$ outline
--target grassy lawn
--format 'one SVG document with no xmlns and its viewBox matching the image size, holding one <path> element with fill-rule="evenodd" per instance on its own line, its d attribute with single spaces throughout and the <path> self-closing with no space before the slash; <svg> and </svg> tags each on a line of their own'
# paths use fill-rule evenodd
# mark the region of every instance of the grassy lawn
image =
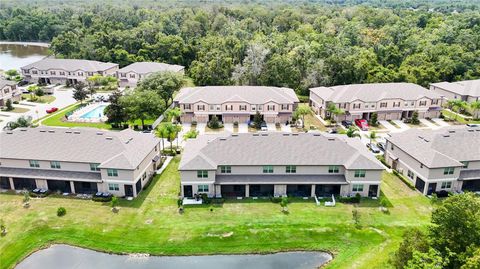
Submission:
<svg viewBox="0 0 480 269">
<path fill-rule="evenodd" d="M 175 157 L 162 175 L 156 177 L 148 189 L 142 192 L 138 198 L 132 201 L 121 200 L 119 213 L 113 214 L 108 205 L 91 201 L 54 197 L 32 200 L 29 210 L 22 207 L 22 195 L 0 194 L 0 214 L 5 222 L 9 234 L 0 239 L 0 268 L 10 268 L 33 251 L 54 243 L 64 243 L 92 249 L 118 253 L 149 253 L 159 255 L 178 255 L 232 253 L 262 253 L 291 250 L 328 250 L 336 256 L 327 268 L 387 268 L 389 256 L 397 247 L 403 232 L 411 227 L 425 227 L 429 221 L 431 206 L 427 198 L 411 190 L 393 175 L 385 174 L 382 190 L 391 205 L 389 214 L 379 212 L 377 201 L 366 199 L 356 206 L 338 203 L 336 207 L 330 208 L 315 205 L 313 201 L 298 200 L 289 205 L 289 214 L 282 213 L 279 205 L 268 201 L 236 200 L 228 201 L 222 205 L 193 207 L 186 208 L 183 215 L 178 214 L 176 203 L 179 191 L 180 181 L 177 169 L 179 158 Z M 352 218 L 352 211 L 355 207 L 360 213 L 361 229 L 355 228 Z M 60 206 L 66 207 L 67 215 L 63 217 L 56 217 L 56 209 Z"/>
<path fill-rule="evenodd" d="M 311 113 L 307 115 L 306 114 L 304 125 L 306 130 L 311 130 L 313 129 L 322 131 L 326 131 L 327 129 L 317 117 L 312 113 Z M 311 128 L 312 127 L 314 128 Z"/>
<path fill-rule="evenodd" d="M 446 110 L 442 110 L 442 114 L 447 118 L 449 118 L 458 122 L 462 124 L 473 123 L 480 124 L 480 120 L 467 120 L 463 117 L 460 115 L 456 115 L 456 114 L 451 112 L 451 111 Z"/>
<path fill-rule="evenodd" d="M 74 111 L 82 105 L 78 103 L 67 107 L 41 119 L 40 120 L 42 125 L 50 126 L 71 127 L 88 127 L 104 129 L 112 129 L 111 125 L 107 123 L 99 123 L 77 122 L 70 122 L 65 120 L 65 114 Z M 154 118 L 149 120 L 145 120 L 146 125 L 152 124 L 155 120 Z M 130 125 L 141 125 L 141 120 L 137 120 Z"/>
<path fill-rule="evenodd" d="M 52 95 L 46 95 L 41 97 L 37 97 L 37 99 L 33 101 L 30 100 L 31 96 L 30 94 L 22 94 L 22 99 L 32 102 L 41 103 L 51 103 L 56 100 L 56 97 Z"/>
<path fill-rule="evenodd" d="M 20 107 L 16 106 L 13 106 L 14 109 L 9 111 L 5 110 L 2 110 L 2 112 L 20 113 L 24 113 L 30 110 L 27 108 Z"/>
</svg>

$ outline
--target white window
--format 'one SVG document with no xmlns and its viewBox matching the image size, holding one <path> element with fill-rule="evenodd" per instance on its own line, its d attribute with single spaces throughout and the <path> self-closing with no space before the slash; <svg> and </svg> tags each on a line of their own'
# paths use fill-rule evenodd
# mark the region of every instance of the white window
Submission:
<svg viewBox="0 0 480 269">
<path fill-rule="evenodd" d="M 441 189 L 447 189 L 451 188 L 452 182 L 450 181 L 446 182 L 442 182 L 441 185 Z"/>
<path fill-rule="evenodd" d="M 108 186 L 109 191 L 119 191 L 119 184 L 117 184 L 109 183 Z"/>
<path fill-rule="evenodd" d="M 90 170 L 93 171 L 100 171 L 100 168 L 98 166 L 101 164 L 97 163 L 90 163 Z"/>
<path fill-rule="evenodd" d="M 31 160 L 29 161 L 30 167 L 36 168 L 39 168 L 40 167 L 39 162 L 38 160 Z"/>
<path fill-rule="evenodd" d="M 454 167 L 446 167 L 448 168 L 444 168 L 444 175 L 452 175 L 454 172 Z"/>
<path fill-rule="evenodd" d="M 208 178 L 208 171 L 206 170 L 198 170 L 197 173 L 197 178 Z"/>
<path fill-rule="evenodd" d="M 296 166 L 292 165 L 287 165 L 286 168 L 286 173 L 296 173 Z"/>
<path fill-rule="evenodd" d="M 407 174 L 409 178 L 414 179 L 414 177 L 415 177 L 413 172 L 409 170 L 408 170 Z"/>
<path fill-rule="evenodd" d="M 339 167 L 337 166 L 329 166 L 328 171 L 328 173 L 338 173 L 339 171 Z"/>
<path fill-rule="evenodd" d="M 251 109 L 252 111 L 256 111 L 256 105 L 251 105 Z"/>
<path fill-rule="evenodd" d="M 362 192 L 363 190 L 363 184 L 353 184 L 352 189 L 352 191 L 357 192 Z"/>
<path fill-rule="evenodd" d="M 225 174 L 227 173 L 231 173 L 231 166 L 220 166 L 221 173 Z"/>
<path fill-rule="evenodd" d="M 118 170 L 116 169 L 107 169 L 107 175 L 111 177 L 118 177 Z"/>
<path fill-rule="evenodd" d="M 52 169 L 60 169 L 61 167 L 60 162 L 56 161 L 51 161 L 50 164 Z"/>
<path fill-rule="evenodd" d="M 354 177 L 357 178 L 365 178 L 366 171 L 364 170 L 355 170 Z"/>
<path fill-rule="evenodd" d="M 265 165 L 267 166 L 263 166 L 263 173 L 273 173 L 274 171 L 273 166 L 269 165 Z"/>
<path fill-rule="evenodd" d="M 204 192 L 209 192 L 209 186 L 207 185 L 198 185 L 198 190 L 199 194 L 201 192 L 206 193 Z"/>
</svg>

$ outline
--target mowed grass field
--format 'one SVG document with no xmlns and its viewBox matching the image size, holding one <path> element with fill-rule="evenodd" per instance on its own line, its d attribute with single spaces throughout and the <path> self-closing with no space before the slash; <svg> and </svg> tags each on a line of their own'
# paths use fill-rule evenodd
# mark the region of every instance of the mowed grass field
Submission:
<svg viewBox="0 0 480 269">
<path fill-rule="evenodd" d="M 391 254 L 397 247 L 405 230 L 415 227 L 425 228 L 429 221 L 432 208 L 427 198 L 411 190 L 393 175 L 385 173 L 381 189 L 390 203 L 389 214 L 382 213 L 378 208 L 378 202 L 370 199 L 364 200 L 357 206 L 339 203 L 334 207 L 317 206 L 312 200 L 292 202 L 289 206 L 289 214 L 282 213 L 279 204 L 258 200 L 228 201 L 218 206 L 187 207 L 181 216 L 176 208 L 180 184 L 178 169 L 179 157 L 175 157 L 161 176 L 156 177 L 148 189 L 133 201 L 121 200 L 119 213 L 112 213 L 109 205 L 91 201 L 54 197 L 32 199 L 30 209 L 22 208 L 22 195 L 0 194 L 0 215 L 7 227 L 9 233 L 0 239 L 0 268 L 10 268 L 34 251 L 54 243 L 64 243 L 102 251 L 118 253 L 148 253 L 158 255 L 178 255 L 232 253 L 263 253 L 292 250 L 324 250 L 334 254 L 334 259 L 326 268 L 389 268 L 388 261 Z M 361 228 L 355 227 L 351 214 L 354 209 L 359 210 Z M 66 207 L 67 216 L 57 217 L 56 211 L 59 206 Z"/>
</svg>

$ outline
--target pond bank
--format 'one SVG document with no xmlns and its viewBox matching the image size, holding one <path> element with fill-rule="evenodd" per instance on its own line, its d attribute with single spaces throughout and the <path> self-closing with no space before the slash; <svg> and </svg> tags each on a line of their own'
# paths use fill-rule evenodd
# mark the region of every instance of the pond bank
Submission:
<svg viewBox="0 0 480 269">
<path fill-rule="evenodd" d="M 39 42 L 29 42 L 11 41 L 1 41 L 0 39 L 0 45 L 17 45 L 34 46 L 43 47 L 47 48 L 51 46 L 50 45 L 49 43 Z"/>
<path fill-rule="evenodd" d="M 204 269 L 218 269 L 223 268 L 236 269 L 245 268 L 268 269 L 272 268 L 279 269 L 312 269 L 320 267 L 331 261 L 332 257 L 330 254 L 322 252 L 307 252 L 299 251 L 260 255 L 256 254 L 238 255 L 218 255 L 196 256 L 151 256 L 147 254 L 139 254 L 121 255 L 111 254 L 65 245 L 53 245 L 48 248 L 35 252 L 17 265 L 16 269 L 25 269 L 48 268 L 52 269 L 69 268 L 103 268 L 107 269 L 128 268 L 132 269 L 149 268 L 176 269 L 188 269 L 193 268 Z"/>
</svg>

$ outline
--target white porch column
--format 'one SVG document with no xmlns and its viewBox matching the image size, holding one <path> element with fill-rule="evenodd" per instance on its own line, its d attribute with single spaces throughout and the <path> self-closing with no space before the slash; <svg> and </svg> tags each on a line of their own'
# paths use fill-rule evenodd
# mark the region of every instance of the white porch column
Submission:
<svg viewBox="0 0 480 269">
<path fill-rule="evenodd" d="M 286 196 L 286 193 L 287 185 L 282 184 L 280 185 L 274 185 L 274 196 Z"/>
<path fill-rule="evenodd" d="M 316 187 L 316 185 L 314 184 L 312 184 L 311 189 L 311 197 L 315 197 Z"/>
<path fill-rule="evenodd" d="M 246 184 L 245 187 L 245 197 L 247 197 L 247 199 L 250 195 L 249 188 L 249 184 Z"/>
<path fill-rule="evenodd" d="M 73 181 L 70 181 L 70 183 L 71 193 L 75 193 L 75 186 Z"/>
<path fill-rule="evenodd" d="M 181 183 L 181 193 L 180 195 L 183 199 L 184 195 L 184 187 Z"/>
<path fill-rule="evenodd" d="M 215 184 L 215 196 L 218 198 L 222 197 L 221 190 L 221 185 L 217 184 L 216 186 Z"/>
<path fill-rule="evenodd" d="M 13 183 L 13 178 L 11 177 L 9 177 L 9 181 L 11 190 L 15 190 L 14 181 Z"/>
</svg>

